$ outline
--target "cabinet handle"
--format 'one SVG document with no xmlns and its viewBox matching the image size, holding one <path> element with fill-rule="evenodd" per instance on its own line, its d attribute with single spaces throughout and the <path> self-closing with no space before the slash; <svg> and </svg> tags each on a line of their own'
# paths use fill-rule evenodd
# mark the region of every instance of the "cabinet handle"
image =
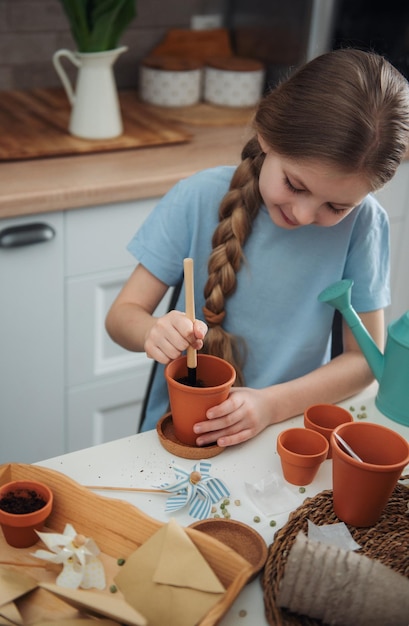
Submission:
<svg viewBox="0 0 409 626">
<path fill-rule="evenodd" d="M 0 248 L 12 248 L 26 246 L 49 241 L 55 237 L 55 230 L 49 225 L 45 223 L 29 223 L 22 225 L 9 227 L 0 231 Z"/>
</svg>

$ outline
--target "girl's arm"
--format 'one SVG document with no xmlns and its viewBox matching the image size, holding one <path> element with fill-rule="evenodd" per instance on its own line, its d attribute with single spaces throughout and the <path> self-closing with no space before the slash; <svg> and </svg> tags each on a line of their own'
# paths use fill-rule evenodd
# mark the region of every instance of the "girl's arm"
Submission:
<svg viewBox="0 0 409 626">
<path fill-rule="evenodd" d="M 181 311 L 172 311 L 161 317 L 154 317 L 153 313 L 168 290 L 168 286 L 148 271 L 143 265 L 139 264 L 135 269 L 113 303 L 106 317 L 106 329 L 112 339 L 127 350 L 138 352 L 145 351 L 148 356 L 164 364 L 178 357 L 189 345 L 198 350 L 203 346 L 203 338 L 207 331 L 207 325 L 200 321 L 191 322 Z"/>
<path fill-rule="evenodd" d="M 317 403 L 337 403 L 359 392 L 371 383 L 374 377 L 349 327 L 343 322 L 343 334 L 344 352 L 325 365 L 299 378 L 258 390 L 246 388 L 234 388 L 226 401 L 216 407 L 211 408 L 207 413 L 208 420 L 195 426 L 195 431 L 198 435 L 197 444 L 202 445 L 217 441 L 219 446 L 227 446 L 240 443 L 256 435 L 269 425 L 302 414 L 307 406 Z M 384 314 L 382 309 L 374 312 L 360 314 L 361 320 L 381 350 L 384 346 Z"/>
</svg>

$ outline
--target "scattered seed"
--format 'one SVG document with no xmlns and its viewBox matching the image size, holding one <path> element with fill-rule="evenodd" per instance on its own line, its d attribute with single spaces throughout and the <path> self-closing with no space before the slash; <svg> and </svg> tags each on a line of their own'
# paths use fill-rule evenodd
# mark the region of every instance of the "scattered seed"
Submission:
<svg viewBox="0 0 409 626">
<path fill-rule="evenodd" d="M 224 499 L 223 503 L 227 506 L 230 504 L 230 500 L 227 498 L 225 499 Z"/>
<path fill-rule="evenodd" d="M 253 520 L 255 523 L 259 523 L 261 521 L 259 516 L 254 516 Z"/>
<path fill-rule="evenodd" d="M 213 513 L 215 513 L 217 510 L 216 506 L 212 506 L 211 511 Z"/>
<path fill-rule="evenodd" d="M 239 612 L 239 617 L 246 617 L 247 615 L 247 611 L 243 609 L 242 608 Z"/>
<path fill-rule="evenodd" d="M 367 413 L 365 412 L 361 413 L 358 413 L 357 415 L 357 419 L 363 419 L 367 418 Z"/>
<path fill-rule="evenodd" d="M 214 518 L 219 519 L 220 517 L 221 516 L 217 513 L 215 513 L 214 516 Z"/>
<path fill-rule="evenodd" d="M 112 584 L 109 589 L 111 593 L 116 593 L 118 590 L 116 586 L 117 585 Z"/>
<path fill-rule="evenodd" d="M 238 499 L 237 498 L 234 502 L 234 503 L 236 506 L 240 506 L 241 505 L 241 501 Z"/>
<path fill-rule="evenodd" d="M 223 501 L 220 505 L 220 509 L 223 509 L 221 510 L 225 509 L 225 505 L 226 506 L 224 502 Z"/>
<path fill-rule="evenodd" d="M 117 561 L 117 565 L 119 566 L 123 566 L 125 563 L 125 559 L 123 558 L 118 558 Z"/>
<path fill-rule="evenodd" d="M 272 527 L 275 527 L 276 526 L 276 522 L 275 520 L 271 520 L 269 525 Z"/>
<path fill-rule="evenodd" d="M 363 411 L 367 410 L 366 409 L 366 406 L 364 405 L 363 405 L 359 408 Z"/>
<path fill-rule="evenodd" d="M 305 493 L 306 489 L 305 487 L 299 487 L 299 492 L 301 493 Z"/>
<path fill-rule="evenodd" d="M 353 412 L 354 410 L 355 412 L 355 407 L 351 406 L 350 405 L 349 410 Z"/>
</svg>

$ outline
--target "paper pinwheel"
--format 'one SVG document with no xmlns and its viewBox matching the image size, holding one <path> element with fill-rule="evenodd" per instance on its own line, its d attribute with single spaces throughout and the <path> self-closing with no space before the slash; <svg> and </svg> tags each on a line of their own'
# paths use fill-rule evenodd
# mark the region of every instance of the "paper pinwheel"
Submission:
<svg viewBox="0 0 409 626">
<path fill-rule="evenodd" d="M 176 482 L 172 484 L 168 483 L 160 485 L 161 489 L 175 494 L 167 498 L 166 509 L 167 512 L 176 511 L 189 504 L 189 515 L 197 519 L 205 519 L 209 517 L 212 505 L 224 498 L 230 495 L 228 488 L 220 479 L 211 477 L 210 472 L 211 464 L 205 461 L 201 461 L 195 464 L 192 471 L 187 471 L 179 467 L 174 466 L 174 470 L 176 475 Z"/>
<path fill-rule="evenodd" d="M 63 534 L 51 533 L 44 533 L 36 531 L 40 538 L 50 551 L 39 549 L 32 556 L 54 563 L 62 564 L 63 568 L 56 580 L 57 585 L 74 589 L 80 587 L 84 589 L 96 588 L 104 589 L 106 584 L 104 568 L 98 557 L 100 551 L 93 539 L 79 535 L 71 524 L 66 524 Z"/>
</svg>

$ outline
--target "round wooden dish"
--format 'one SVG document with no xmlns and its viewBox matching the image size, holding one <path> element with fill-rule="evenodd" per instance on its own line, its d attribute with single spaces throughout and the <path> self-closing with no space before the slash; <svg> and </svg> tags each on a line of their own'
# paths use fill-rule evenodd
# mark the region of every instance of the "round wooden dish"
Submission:
<svg viewBox="0 0 409 626">
<path fill-rule="evenodd" d="M 171 413 L 166 413 L 159 421 L 156 428 L 161 445 L 169 452 L 179 457 L 199 460 L 213 457 L 221 453 L 224 449 L 215 444 L 201 447 L 195 446 L 190 446 L 179 441 L 176 437 L 174 433 L 172 418 Z"/>
<path fill-rule="evenodd" d="M 268 547 L 261 535 L 248 525 L 238 521 L 229 519 L 211 518 L 193 523 L 190 527 L 210 535 L 232 549 L 249 562 L 253 567 L 253 574 L 249 582 L 254 579 L 263 567 L 266 561 L 268 554 Z"/>
</svg>

